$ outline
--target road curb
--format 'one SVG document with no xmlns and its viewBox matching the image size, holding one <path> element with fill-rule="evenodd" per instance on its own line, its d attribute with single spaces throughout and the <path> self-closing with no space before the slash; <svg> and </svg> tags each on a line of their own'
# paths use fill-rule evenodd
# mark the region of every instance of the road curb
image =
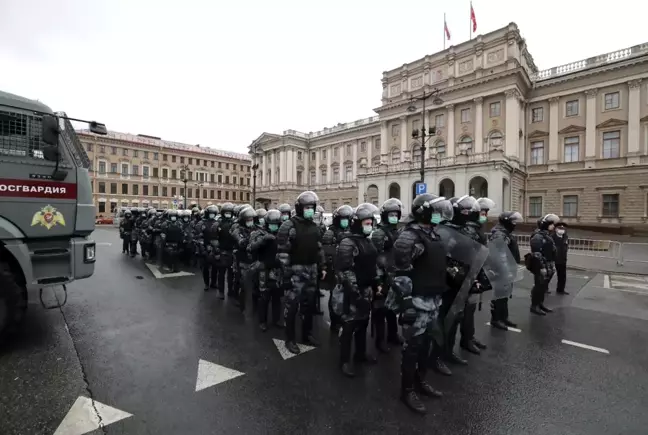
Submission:
<svg viewBox="0 0 648 435">
<path fill-rule="evenodd" d="M 627 272 L 613 271 L 596 269 L 592 269 L 583 267 L 575 266 L 569 266 L 568 264 L 567 269 L 570 270 L 574 270 L 579 271 L 596 273 L 611 274 L 619 275 L 636 276 L 648 276 L 648 273 L 635 273 Z"/>
</svg>

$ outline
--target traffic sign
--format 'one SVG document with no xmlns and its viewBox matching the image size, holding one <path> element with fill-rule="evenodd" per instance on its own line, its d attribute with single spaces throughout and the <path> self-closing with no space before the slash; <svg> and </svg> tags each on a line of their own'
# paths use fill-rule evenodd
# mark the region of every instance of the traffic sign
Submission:
<svg viewBox="0 0 648 435">
<path fill-rule="evenodd" d="M 426 183 L 416 183 L 416 195 L 426 194 L 427 187 Z"/>
</svg>

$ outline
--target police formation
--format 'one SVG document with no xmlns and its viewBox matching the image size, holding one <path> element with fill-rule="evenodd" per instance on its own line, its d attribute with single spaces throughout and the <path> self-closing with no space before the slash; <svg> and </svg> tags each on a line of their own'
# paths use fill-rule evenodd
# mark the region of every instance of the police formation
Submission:
<svg viewBox="0 0 648 435">
<path fill-rule="evenodd" d="M 244 312 L 249 294 L 261 330 L 266 331 L 270 326 L 284 329 L 286 350 L 295 354 L 301 353 L 298 343 L 318 346 L 313 319 L 320 311 L 321 290 L 329 290 L 330 331 L 339 336 L 339 367 L 344 376 L 353 377 L 360 366 L 377 362 L 377 355 L 389 353 L 391 346 L 402 346 L 401 375 L 401 400 L 413 411 L 425 414 L 426 408 L 420 397 L 442 397 L 441 393 L 426 382 L 428 367 L 448 377 L 453 374 L 447 364 L 462 366 L 469 364 L 456 351 L 457 334 L 461 349 L 477 355 L 487 347 L 475 337 L 475 311 L 481 308 L 485 292 L 490 292 L 491 326 L 500 329 L 517 326 L 509 318 L 508 303 L 521 259 L 514 232 L 522 217 L 519 212 L 503 212 L 488 235 L 482 228 L 495 205 L 491 199 L 466 196 L 448 199 L 431 194 L 417 195 L 408 214 L 398 199 L 387 199 L 380 208 L 366 202 L 355 207 L 344 205 L 334 210 L 329 227 L 323 224 L 323 210 L 315 193 L 307 190 L 297 197 L 294 208 L 287 203 L 269 211 L 227 203 L 188 210 L 133 209 L 126 212 L 120 226 L 124 253 L 135 257 L 139 241 L 142 256 L 173 272 L 181 264 L 202 268 L 205 291 L 216 290 L 221 300 L 226 297 Z M 552 311 L 544 305 L 544 296 L 554 271 L 555 247 L 550 231 L 560 220 L 552 213 L 539 220 L 530 240 L 531 252 L 522 259 L 534 276 L 530 311 L 541 316 Z M 367 336 L 373 337 L 375 353 L 367 348 Z M 297 335 L 298 322 L 302 333 Z"/>
</svg>

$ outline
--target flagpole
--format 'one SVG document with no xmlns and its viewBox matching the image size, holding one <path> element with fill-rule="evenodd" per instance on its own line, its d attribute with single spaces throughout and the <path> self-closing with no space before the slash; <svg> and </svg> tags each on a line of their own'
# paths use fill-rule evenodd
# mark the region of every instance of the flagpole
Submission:
<svg viewBox="0 0 648 435">
<path fill-rule="evenodd" d="M 444 18 L 443 35 L 443 48 L 445 51 L 446 47 L 446 15 L 444 12 Z"/>
<path fill-rule="evenodd" d="M 472 1 L 470 1 L 470 5 L 469 22 L 469 39 L 472 40 Z"/>
</svg>

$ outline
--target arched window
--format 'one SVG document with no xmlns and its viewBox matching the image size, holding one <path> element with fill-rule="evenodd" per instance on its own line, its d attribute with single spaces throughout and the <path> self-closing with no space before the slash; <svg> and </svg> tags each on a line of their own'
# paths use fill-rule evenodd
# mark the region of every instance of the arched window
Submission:
<svg viewBox="0 0 648 435">
<path fill-rule="evenodd" d="M 491 150 L 494 149 L 500 149 L 504 146 L 503 135 L 498 131 L 494 131 L 490 134 L 489 139 L 489 146 Z"/>
<path fill-rule="evenodd" d="M 465 154 L 469 154 L 472 153 L 473 146 L 473 142 L 471 137 L 467 136 L 464 136 L 460 141 L 459 145 L 459 149 L 461 153 Z"/>
<path fill-rule="evenodd" d="M 446 144 L 443 140 L 439 140 L 436 144 L 436 150 L 437 156 L 438 158 L 442 158 L 446 157 L 447 153 Z"/>
<path fill-rule="evenodd" d="M 420 145 L 416 144 L 415 144 L 412 149 L 412 161 L 415 162 L 420 162 L 421 160 L 421 149 Z"/>
<path fill-rule="evenodd" d="M 400 150 L 397 148 L 393 148 L 391 152 L 391 163 L 393 164 L 400 163 Z"/>
</svg>

